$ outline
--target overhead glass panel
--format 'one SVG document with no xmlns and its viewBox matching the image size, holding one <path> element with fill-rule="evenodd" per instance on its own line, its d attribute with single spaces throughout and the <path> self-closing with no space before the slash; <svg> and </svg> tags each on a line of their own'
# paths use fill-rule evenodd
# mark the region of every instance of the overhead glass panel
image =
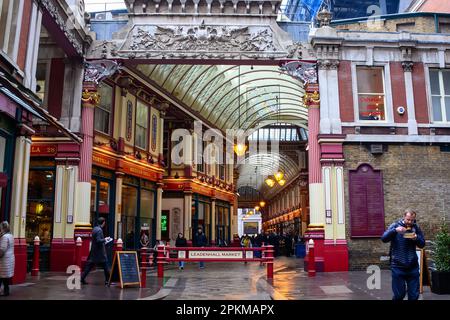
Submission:
<svg viewBox="0 0 450 320">
<path fill-rule="evenodd" d="M 304 94 L 303 84 L 299 81 L 281 71 L 278 66 L 267 66 L 261 65 L 253 66 L 213 65 L 148 65 L 142 64 L 135 67 L 139 72 L 157 84 L 164 91 L 176 97 L 181 103 L 183 107 L 206 119 L 218 128 L 224 130 L 228 128 L 245 128 L 253 125 L 263 119 L 267 121 L 279 116 L 280 120 L 289 119 L 307 120 L 307 110 L 303 104 L 302 98 Z"/>
</svg>

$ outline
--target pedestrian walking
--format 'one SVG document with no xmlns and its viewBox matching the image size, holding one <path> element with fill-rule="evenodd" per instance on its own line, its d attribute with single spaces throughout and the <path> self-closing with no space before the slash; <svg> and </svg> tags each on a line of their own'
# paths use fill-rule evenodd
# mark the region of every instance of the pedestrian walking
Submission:
<svg viewBox="0 0 450 320">
<path fill-rule="evenodd" d="M 97 221 L 97 226 L 93 228 L 92 234 L 92 238 L 91 251 L 90 251 L 87 263 L 81 276 L 81 283 L 86 285 L 87 283 L 85 280 L 87 276 L 94 266 L 98 266 L 102 267 L 104 271 L 105 281 L 105 285 L 109 285 L 110 270 L 107 262 L 107 258 L 105 244 L 111 241 L 111 237 L 104 238 L 103 231 L 102 229 L 105 227 L 106 221 L 103 217 L 99 217 Z"/>
</svg>

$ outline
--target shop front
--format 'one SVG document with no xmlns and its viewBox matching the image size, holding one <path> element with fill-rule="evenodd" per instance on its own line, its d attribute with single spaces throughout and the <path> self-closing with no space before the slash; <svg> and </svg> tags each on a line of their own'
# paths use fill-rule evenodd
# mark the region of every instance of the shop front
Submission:
<svg viewBox="0 0 450 320">
<path fill-rule="evenodd" d="M 106 221 L 106 225 L 104 229 L 104 237 L 113 237 L 114 233 L 115 205 L 115 176 L 114 171 L 108 170 L 95 166 L 92 169 L 91 190 L 91 211 L 90 222 L 93 227 L 97 225 L 97 221 L 99 217 L 103 217 Z"/>
<path fill-rule="evenodd" d="M 25 233 L 26 231 L 27 255 L 27 270 L 31 272 L 34 240 L 37 235 L 40 240 L 40 271 L 50 271 L 50 255 L 51 243 L 53 236 L 55 194 L 56 166 L 55 160 L 50 158 L 32 158 L 30 162 L 30 169 L 29 174 L 26 224 Z"/>
<path fill-rule="evenodd" d="M 231 220 L 231 215 L 230 204 L 226 202 L 222 201 L 216 201 L 216 208 L 215 212 L 216 216 L 215 220 L 216 222 L 216 238 L 215 240 L 217 244 L 231 243 L 231 226 L 230 222 Z"/>
<path fill-rule="evenodd" d="M 124 242 L 124 248 L 131 250 L 140 248 L 145 245 L 149 245 L 154 242 L 156 234 L 156 222 L 155 218 L 156 204 L 156 187 L 155 183 L 148 180 L 131 176 L 126 176 L 123 178 L 122 193 L 122 203 L 121 236 Z M 166 223 L 161 232 L 167 232 L 167 224 L 168 216 L 164 215 Z M 150 238 L 148 240 L 146 236 Z"/>
</svg>

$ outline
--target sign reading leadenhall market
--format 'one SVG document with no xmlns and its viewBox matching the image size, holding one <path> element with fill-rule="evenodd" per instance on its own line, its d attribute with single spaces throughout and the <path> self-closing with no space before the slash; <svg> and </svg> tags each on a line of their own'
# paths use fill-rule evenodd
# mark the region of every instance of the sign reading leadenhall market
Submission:
<svg viewBox="0 0 450 320">
<path fill-rule="evenodd" d="M 175 3 L 171 0 L 125 0 L 129 14 L 129 20 L 127 25 L 114 35 L 112 40 L 106 41 L 95 41 L 88 55 L 87 59 L 142 59 L 159 60 L 163 59 L 174 60 L 184 59 L 195 60 L 199 59 L 222 60 L 268 60 L 301 59 L 309 60 L 313 54 L 306 44 L 294 43 L 288 34 L 279 27 L 276 22 L 281 0 L 270 1 L 208 0 L 204 1 L 196 0 L 186 0 Z"/>
</svg>

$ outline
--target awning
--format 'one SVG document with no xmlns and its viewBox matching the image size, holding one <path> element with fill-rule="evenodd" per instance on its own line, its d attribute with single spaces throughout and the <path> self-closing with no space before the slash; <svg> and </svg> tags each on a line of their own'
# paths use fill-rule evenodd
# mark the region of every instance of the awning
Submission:
<svg viewBox="0 0 450 320">
<path fill-rule="evenodd" d="M 41 115 L 32 107 L 26 103 L 5 87 L 1 85 L 0 86 L 0 91 L 3 93 L 26 110 L 31 113 L 35 116 L 43 120 L 47 120 Z"/>
</svg>

